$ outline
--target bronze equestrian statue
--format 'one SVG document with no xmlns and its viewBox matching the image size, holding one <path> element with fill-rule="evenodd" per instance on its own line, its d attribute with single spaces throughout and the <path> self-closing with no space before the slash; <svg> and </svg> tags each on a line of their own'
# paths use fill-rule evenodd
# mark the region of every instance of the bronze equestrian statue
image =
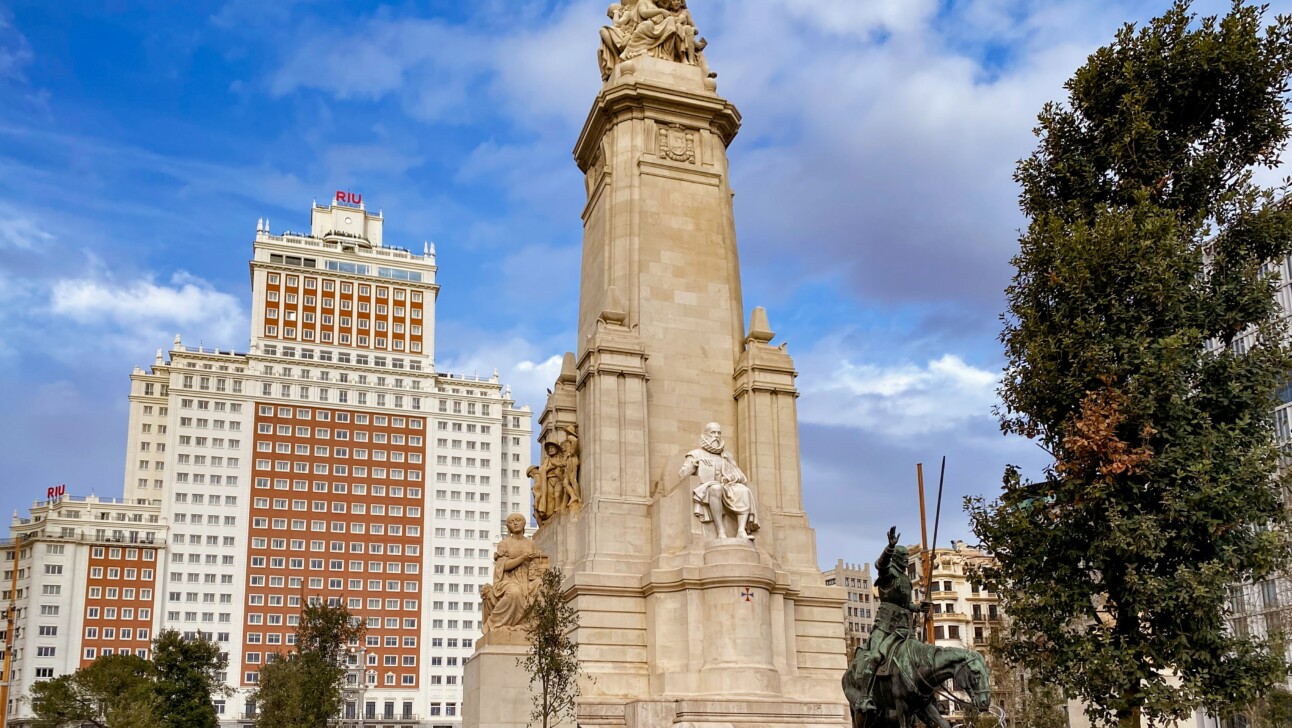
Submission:
<svg viewBox="0 0 1292 728">
<path fill-rule="evenodd" d="M 875 628 L 864 647 L 858 647 L 843 680 L 843 688 L 850 705 L 854 728 L 912 728 L 917 717 L 929 728 L 951 728 L 938 710 L 935 694 L 945 682 L 951 681 L 954 688 L 970 695 L 970 702 L 979 712 L 990 709 L 990 686 L 985 660 L 977 652 L 959 648 L 931 646 L 912 636 L 912 620 L 916 614 L 932 611 L 930 602 L 917 607 L 913 602 L 913 586 L 907 571 L 909 564 L 908 549 L 898 544 L 898 534 L 895 527 L 888 531 L 888 545 L 876 562 L 877 576 L 874 582 L 879 592 L 880 603 L 877 610 Z"/>
</svg>

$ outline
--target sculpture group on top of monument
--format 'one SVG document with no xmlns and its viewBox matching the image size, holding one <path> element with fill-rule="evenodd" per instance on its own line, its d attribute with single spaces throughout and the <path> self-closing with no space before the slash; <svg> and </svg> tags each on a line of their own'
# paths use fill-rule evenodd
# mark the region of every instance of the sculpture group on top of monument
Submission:
<svg viewBox="0 0 1292 728">
<path fill-rule="evenodd" d="M 526 473 L 533 481 L 533 505 L 535 518 L 540 525 L 559 513 L 575 509 L 582 504 L 579 478 L 580 452 L 576 425 L 563 426 L 566 436 L 560 443 L 549 440 L 544 443 L 543 457 L 539 465 L 530 467 Z"/>
<path fill-rule="evenodd" d="M 737 538 L 753 539 L 753 533 L 759 529 L 756 512 L 754 495 L 744 474 L 726 451 L 720 425 L 714 421 L 706 424 L 700 438 L 700 447 L 687 453 L 678 477 L 698 476 L 700 483 L 692 492 L 695 516 L 703 523 L 715 523 L 717 538 L 727 538 L 726 519 L 728 515 L 734 518 Z"/>
<path fill-rule="evenodd" d="M 609 6 L 607 12 L 612 24 L 602 28 L 598 57 L 603 80 L 607 80 L 619 62 L 646 55 L 656 58 L 705 67 L 702 53 L 707 41 L 697 37 L 697 31 L 685 0 L 623 0 Z"/>
<path fill-rule="evenodd" d="M 494 579 L 492 584 L 481 588 L 482 631 L 486 634 L 494 630 L 523 627 L 531 595 L 537 590 L 545 566 L 542 562 L 545 558 L 532 540 L 524 535 L 527 520 L 523 514 L 513 513 L 508 516 L 506 523 L 508 534 L 497 546 L 494 556 Z"/>
<path fill-rule="evenodd" d="M 894 527 L 888 531 L 888 544 L 875 564 L 877 572 L 874 584 L 880 595 L 875 624 L 865 647 L 858 647 L 841 683 L 851 708 L 854 728 L 911 728 L 917 716 L 926 726 L 951 727 L 938 710 L 936 697 L 963 702 L 939 687 L 950 679 L 955 689 L 969 694 L 971 703 L 978 711 L 987 711 L 991 705 L 988 673 L 984 657 L 972 650 L 928 645 L 912 633 L 915 615 L 931 613 L 932 603 L 925 602 L 917 606 L 913 600 L 913 584 L 908 574 L 909 557 L 907 548 L 898 543 L 899 535 Z"/>
</svg>

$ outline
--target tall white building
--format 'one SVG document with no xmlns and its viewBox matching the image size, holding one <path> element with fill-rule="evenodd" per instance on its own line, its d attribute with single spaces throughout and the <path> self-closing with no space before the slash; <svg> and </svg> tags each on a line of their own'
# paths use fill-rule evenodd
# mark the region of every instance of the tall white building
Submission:
<svg viewBox="0 0 1292 728">
<path fill-rule="evenodd" d="M 846 653 L 850 659 L 857 648 L 866 645 L 870 634 L 874 628 L 876 603 L 872 582 L 869 563 L 861 564 L 844 562 L 841 558 L 831 570 L 822 571 L 826 586 L 840 586 L 846 590 L 847 597 L 842 609 L 842 615 Z"/>
<path fill-rule="evenodd" d="M 178 336 L 167 355 L 158 350 L 150 369 L 132 373 L 124 501 L 153 504 L 161 550 L 151 628 L 203 634 L 223 645 L 229 656 L 228 683 L 235 693 L 216 704 L 227 726 L 250 725 L 259 670 L 277 652 L 290 651 L 300 607 L 314 598 L 343 603 L 366 622 L 366 638 L 353 646 L 343 719 L 368 726 L 459 726 L 462 665 L 479 635 L 479 588 L 492 580 L 492 555 L 505 514 L 530 508 L 524 473 L 531 461 L 532 417 L 528 406 L 517 407 L 498 378 L 436 371 L 434 360 L 434 308 L 439 289 L 433 249 L 419 254 L 383 244 L 383 216 L 366 211 L 359 196 L 338 192 L 336 202 L 312 207 L 310 233 L 270 234 L 267 222 L 258 222 L 252 257 L 252 329 L 247 352 L 186 347 Z M 20 666 L 14 688 L 37 677 Z M 30 715 L 17 703 L 10 717 Z"/>
</svg>

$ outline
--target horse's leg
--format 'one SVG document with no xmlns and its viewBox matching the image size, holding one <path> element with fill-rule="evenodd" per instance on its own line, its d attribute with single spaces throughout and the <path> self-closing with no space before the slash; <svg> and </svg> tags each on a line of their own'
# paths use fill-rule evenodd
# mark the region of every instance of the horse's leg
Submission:
<svg viewBox="0 0 1292 728">
<path fill-rule="evenodd" d="M 897 728 L 913 728 L 914 715 L 908 714 L 908 707 L 904 696 L 900 694 L 900 691 L 895 684 L 892 687 L 892 692 L 893 702 L 896 714 L 896 722 Z M 893 681 L 896 682 L 896 677 Z"/>
<path fill-rule="evenodd" d="M 925 707 L 921 713 L 925 723 L 931 728 L 951 728 L 950 724 L 940 713 L 937 709 L 935 701 L 931 701 Z"/>
</svg>

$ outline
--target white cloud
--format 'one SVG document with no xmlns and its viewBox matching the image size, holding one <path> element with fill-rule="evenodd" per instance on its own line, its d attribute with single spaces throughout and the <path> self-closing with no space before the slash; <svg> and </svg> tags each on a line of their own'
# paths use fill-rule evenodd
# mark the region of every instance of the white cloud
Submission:
<svg viewBox="0 0 1292 728">
<path fill-rule="evenodd" d="M 17 249 L 32 250 L 38 249 L 41 245 L 49 243 L 55 240 L 54 235 L 48 232 L 38 225 L 36 221 L 28 217 L 22 216 L 6 215 L 4 221 L 0 223 L 0 248 L 8 247 Z"/>
<path fill-rule="evenodd" d="M 785 0 L 779 9 L 825 33 L 856 36 L 864 39 L 877 32 L 908 32 L 919 28 L 937 11 L 937 3 L 932 0 L 850 0 L 846 3 L 835 0 Z"/>
<path fill-rule="evenodd" d="M 79 325 L 91 327 L 99 335 L 136 355 L 167 344 L 174 333 L 183 333 L 191 344 L 195 338 L 210 346 L 225 347 L 241 345 L 246 341 L 248 326 L 241 304 L 234 296 L 217 290 L 204 280 L 182 271 L 173 275 L 168 284 L 161 284 L 149 277 L 118 283 L 110 279 L 90 278 L 74 278 L 55 280 L 50 287 L 49 311 Z"/>
<path fill-rule="evenodd" d="M 444 340 L 455 342 L 461 353 L 436 359 L 437 371 L 461 375 L 490 377 L 496 369 L 502 383 L 511 387 L 513 399 L 518 406 L 529 405 L 536 414 L 541 412 L 546 403 L 546 392 L 553 384 L 561 369 L 562 355 L 546 355 L 550 349 L 527 340 L 521 336 L 482 332 L 470 332 L 459 329 L 452 334 L 453 338 Z"/>
<path fill-rule="evenodd" d="M 563 359 L 563 355 L 554 355 L 542 361 L 520 361 L 509 367 L 511 374 L 507 381 L 511 385 L 518 404 L 530 404 L 536 412 L 541 412 L 546 403 L 546 390 L 552 387 L 560 372 Z"/>
<path fill-rule="evenodd" d="M 0 8 L 0 79 L 12 79 L 20 81 L 24 80 L 24 70 L 32 61 L 34 57 L 30 44 L 25 36 L 13 25 L 10 13 L 5 8 Z"/>
<path fill-rule="evenodd" d="M 341 99 L 378 99 L 390 93 L 401 92 L 405 108 L 413 117 L 426 121 L 462 121 L 453 113 L 469 99 L 476 78 L 487 64 L 487 50 L 474 33 L 437 20 L 376 18 L 345 31 L 313 27 L 304 41 L 295 45 L 294 51 L 270 81 L 269 89 L 274 96 L 282 96 L 303 88 L 323 90 Z"/>
<path fill-rule="evenodd" d="M 854 428 L 890 438 L 898 438 L 957 430 L 969 419 L 992 417 L 991 408 L 997 401 L 998 373 L 974 367 L 955 354 L 947 354 L 922 364 L 907 362 L 890 365 L 880 365 L 854 361 L 854 355 L 841 354 L 830 344 L 823 352 L 810 354 L 800 360 L 802 396 L 799 407 L 800 419 L 806 423 Z"/>
<path fill-rule="evenodd" d="M 312 28 L 303 41 L 298 42 L 268 83 L 273 96 L 284 96 L 305 88 L 322 91 L 342 100 L 375 100 L 395 94 L 406 113 L 419 121 L 463 124 L 501 113 L 518 127 L 535 131 L 541 136 L 553 136 L 553 122 L 561 133 L 580 123 L 599 83 L 595 58 L 597 28 L 603 18 L 595 0 L 580 0 L 543 15 L 516 8 L 477 8 L 480 14 L 470 22 L 458 25 L 419 18 L 392 19 L 381 13 L 356 25 Z"/>
<path fill-rule="evenodd" d="M 144 322 L 163 320 L 186 324 L 215 317 L 238 314 L 238 303 L 231 295 L 216 291 L 199 279 L 182 272 L 172 277 L 172 286 L 160 285 L 151 280 L 140 280 L 116 286 L 98 280 L 82 279 L 59 280 L 53 285 L 52 311 L 83 323 L 109 321 L 128 326 Z"/>
<path fill-rule="evenodd" d="M 573 140 L 562 136 L 583 122 L 600 84 L 596 62 L 597 28 L 605 22 L 604 2 L 577 0 L 556 12 L 549 23 L 523 27 L 519 33 L 480 38 L 479 43 L 492 47 L 488 55 L 494 76 L 493 91 L 519 127 L 537 130 L 551 142 L 565 147 L 562 152 L 573 146 Z M 555 121 L 557 129 L 549 128 Z"/>
</svg>

